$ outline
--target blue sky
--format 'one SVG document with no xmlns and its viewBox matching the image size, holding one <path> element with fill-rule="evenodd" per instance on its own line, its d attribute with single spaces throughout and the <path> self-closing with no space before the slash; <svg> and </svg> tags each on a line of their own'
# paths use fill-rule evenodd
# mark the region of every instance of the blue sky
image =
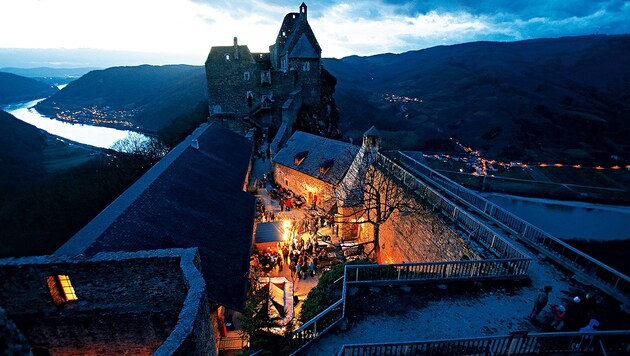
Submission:
<svg viewBox="0 0 630 356">
<path fill-rule="evenodd" d="M 154 53 L 168 53 L 169 62 L 202 64 L 212 45 L 230 45 L 234 36 L 238 36 L 239 43 L 248 45 L 252 51 L 268 51 L 268 47 L 274 40 L 284 15 L 289 12 L 297 12 L 301 1 L 270 0 L 217 1 L 213 0 L 1 0 L 0 8 L 0 48 L 59 48 L 72 49 L 83 48 Z M 416 1 L 368 0 L 351 1 L 325 0 L 307 2 L 309 22 L 315 33 L 326 57 L 341 57 L 351 55 L 369 55 L 388 52 L 396 53 L 436 46 L 483 40 L 500 41 L 511 41 L 535 38 L 596 34 L 615 34 L 630 33 L 630 1 L 612 0 L 523 0 L 501 1 L 496 0 L 460 1 L 438 0 Z"/>
</svg>

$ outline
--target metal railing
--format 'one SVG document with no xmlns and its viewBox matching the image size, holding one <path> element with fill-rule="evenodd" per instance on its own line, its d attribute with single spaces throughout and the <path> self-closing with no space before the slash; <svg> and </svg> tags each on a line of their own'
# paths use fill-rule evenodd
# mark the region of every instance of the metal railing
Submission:
<svg viewBox="0 0 630 356">
<path fill-rule="evenodd" d="M 420 193 L 437 208 L 459 225 L 468 233 L 468 238 L 472 239 L 494 253 L 499 259 L 396 264 L 380 265 L 346 265 L 344 270 L 342 298 L 293 332 L 292 337 L 296 354 L 308 346 L 318 337 L 342 321 L 345 316 L 346 288 L 351 284 L 376 285 L 405 284 L 462 280 L 507 279 L 511 280 L 526 278 L 531 258 L 510 241 L 497 234 L 471 214 L 451 202 L 434 189 L 385 157 L 380 154 L 379 163 L 386 164 L 396 172 L 395 176 L 411 189 Z"/>
<path fill-rule="evenodd" d="M 510 335 L 502 336 L 409 342 L 343 345 L 337 356 L 372 356 L 423 355 L 427 354 L 436 355 L 509 355 L 570 354 L 581 355 L 585 354 L 606 355 L 628 355 L 630 351 L 630 331 L 604 331 L 592 333 L 581 333 L 577 332 L 565 333 L 514 333 Z"/>
<path fill-rule="evenodd" d="M 587 255 L 541 229 L 533 225 L 482 197 L 475 192 L 462 186 L 401 152 L 396 151 L 391 153 L 397 164 L 381 154 L 378 155 L 378 160 L 391 167 L 392 172 L 402 171 L 409 175 L 408 170 L 413 171 L 415 177 L 427 182 L 481 214 L 485 215 L 512 233 L 523 241 L 590 282 L 623 303 L 630 304 L 630 278 L 618 271 Z"/>
<path fill-rule="evenodd" d="M 311 343 L 318 337 L 342 321 L 345 315 L 345 285 L 343 296 L 339 300 L 293 332 L 292 337 L 292 345 L 295 350 L 293 354 L 297 353 L 303 349 Z"/>
<path fill-rule="evenodd" d="M 366 284 L 370 285 L 385 284 L 402 284 L 445 281 L 450 280 L 506 279 L 519 279 L 527 277 L 527 272 L 531 259 L 527 258 L 514 259 L 473 260 L 440 262 L 414 263 L 378 265 L 345 265 L 345 285 L 353 285 Z"/>
<path fill-rule="evenodd" d="M 524 258 L 528 257 L 526 253 L 516 246 L 510 241 L 504 238 L 474 216 L 445 197 L 438 191 L 380 153 L 377 157 L 377 163 L 399 180 L 407 187 L 422 197 L 468 233 L 468 237 L 480 244 L 500 258 Z"/>
<path fill-rule="evenodd" d="M 518 258 L 516 259 L 501 259 L 470 261 L 437 262 L 382 265 L 345 265 L 344 270 L 342 297 L 332 305 L 293 332 L 292 339 L 295 354 L 304 349 L 320 336 L 338 324 L 344 319 L 346 312 L 347 289 L 349 285 L 379 285 L 412 284 L 420 283 L 488 279 L 504 279 L 508 280 L 521 279 L 526 277 L 531 258 Z"/>
</svg>

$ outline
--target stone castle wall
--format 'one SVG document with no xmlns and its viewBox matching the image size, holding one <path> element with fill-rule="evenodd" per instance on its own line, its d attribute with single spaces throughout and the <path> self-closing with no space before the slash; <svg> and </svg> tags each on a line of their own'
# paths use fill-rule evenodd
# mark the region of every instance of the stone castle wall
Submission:
<svg viewBox="0 0 630 356">
<path fill-rule="evenodd" d="M 331 199 L 335 199 L 331 185 L 320 180 L 280 164 L 275 163 L 273 171 L 274 173 L 274 179 L 276 183 L 291 190 L 296 194 L 304 196 L 307 200 L 307 204 L 311 204 L 311 200 L 309 200 L 309 192 L 313 194 L 317 194 L 317 206 L 322 207 Z"/>
<path fill-rule="evenodd" d="M 398 180 L 390 178 L 388 174 L 384 174 L 380 169 L 373 170 L 369 169 L 366 178 L 369 184 L 379 188 L 382 200 L 387 195 L 394 198 L 388 199 L 390 205 L 404 206 L 402 204 L 390 203 L 399 199 L 412 208 L 404 210 L 395 210 L 384 223 L 379 226 L 380 263 L 427 262 L 450 261 L 466 259 L 479 259 L 478 255 L 454 229 L 422 204 L 422 200 L 417 194 L 409 192 Z M 340 219 L 340 236 L 358 236 L 357 242 L 364 242 L 373 241 L 374 229 L 371 223 L 365 223 L 353 227 L 352 221 L 368 220 L 353 213 L 353 208 L 346 208 L 339 211 L 345 217 Z M 371 251 L 371 245 L 367 246 L 366 251 Z M 390 187 L 387 193 L 386 187 Z"/>
<path fill-rule="evenodd" d="M 380 226 L 379 238 L 381 246 L 381 261 L 388 263 L 455 261 L 465 259 L 479 259 L 480 257 L 452 227 L 435 214 L 430 208 L 423 205 L 421 197 L 405 190 L 406 199 L 414 209 L 406 212 L 398 210 L 392 213 L 387 221 Z M 400 188 L 402 183 L 394 179 L 393 182 Z"/>
<path fill-rule="evenodd" d="M 187 333 L 178 333 L 175 338 L 181 344 L 194 333 L 192 325 L 187 328 L 185 324 L 193 324 L 197 316 L 208 309 L 205 293 L 204 278 L 192 279 L 183 272 L 182 265 L 187 264 L 195 268 L 191 256 L 196 256 L 196 249 L 175 249 L 130 253 L 101 253 L 92 258 L 77 256 L 70 258 L 55 256 L 16 258 L 0 260 L 0 305 L 6 308 L 7 314 L 18 326 L 33 347 L 48 350 L 51 354 L 78 355 L 102 353 L 115 354 L 152 354 L 167 338 L 171 338 L 174 330 L 189 329 Z M 47 276 L 68 275 L 79 300 L 58 304 L 54 302 Z M 213 350 L 214 340 L 211 332 L 203 343 Z M 199 295 L 190 292 L 201 288 L 203 292 Z M 193 318 L 182 319 L 182 313 Z"/>
</svg>

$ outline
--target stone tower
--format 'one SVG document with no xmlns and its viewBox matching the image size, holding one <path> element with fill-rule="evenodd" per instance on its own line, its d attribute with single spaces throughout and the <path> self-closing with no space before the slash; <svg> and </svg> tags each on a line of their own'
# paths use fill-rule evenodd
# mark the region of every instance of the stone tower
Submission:
<svg viewBox="0 0 630 356">
<path fill-rule="evenodd" d="M 362 144 L 362 148 L 370 151 L 375 152 L 379 151 L 380 147 L 381 140 L 380 133 L 373 125 L 371 128 L 366 131 L 363 135 Z"/>
</svg>

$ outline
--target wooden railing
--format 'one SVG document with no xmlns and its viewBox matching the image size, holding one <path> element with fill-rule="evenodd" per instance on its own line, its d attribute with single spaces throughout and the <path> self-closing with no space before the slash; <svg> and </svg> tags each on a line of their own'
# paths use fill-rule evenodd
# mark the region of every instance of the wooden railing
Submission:
<svg viewBox="0 0 630 356">
<path fill-rule="evenodd" d="M 630 278 L 620 272 L 585 254 L 546 232 L 540 229 L 484 198 L 475 192 L 462 186 L 403 153 L 397 151 L 390 154 L 391 159 L 379 154 L 377 160 L 392 173 L 403 177 L 405 184 L 412 187 L 417 186 L 431 201 L 435 201 L 440 207 L 444 205 L 443 211 L 453 208 L 447 203 L 443 203 L 437 196 L 441 196 L 437 189 L 452 197 L 478 213 L 489 218 L 521 240 L 593 284 L 616 299 L 625 304 L 630 304 Z"/>
<path fill-rule="evenodd" d="M 241 350 L 247 347 L 248 343 L 248 339 L 245 337 L 234 336 L 236 337 L 221 337 L 219 340 L 219 350 Z"/>
<path fill-rule="evenodd" d="M 592 333 L 581 333 L 577 332 L 565 333 L 514 333 L 510 335 L 489 337 L 411 342 L 343 345 L 337 356 L 373 356 L 422 355 L 516 355 L 563 354 L 580 355 L 628 355 L 630 351 L 630 331 L 604 331 Z"/>
</svg>

